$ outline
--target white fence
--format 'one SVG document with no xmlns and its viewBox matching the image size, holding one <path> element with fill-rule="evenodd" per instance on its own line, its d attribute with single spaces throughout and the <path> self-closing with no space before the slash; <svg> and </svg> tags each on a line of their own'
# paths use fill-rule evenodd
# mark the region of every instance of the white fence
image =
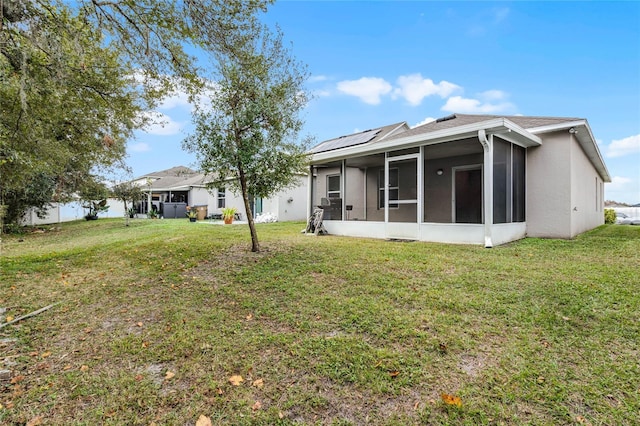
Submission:
<svg viewBox="0 0 640 426">
<path fill-rule="evenodd" d="M 33 210 L 29 211 L 25 216 L 21 223 L 30 226 L 59 223 L 83 219 L 88 212 L 88 210 L 82 207 L 80 202 L 71 202 L 69 203 L 53 203 L 45 218 L 39 218 Z M 97 215 L 104 218 L 124 217 L 124 207 L 121 201 L 113 199 L 109 199 L 107 203 L 109 207 L 108 211 L 100 213 Z"/>
</svg>

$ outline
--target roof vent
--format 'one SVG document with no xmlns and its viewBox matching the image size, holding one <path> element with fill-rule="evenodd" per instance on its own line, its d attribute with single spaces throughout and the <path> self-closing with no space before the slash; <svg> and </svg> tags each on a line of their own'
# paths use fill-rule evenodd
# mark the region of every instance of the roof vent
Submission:
<svg viewBox="0 0 640 426">
<path fill-rule="evenodd" d="M 438 123 L 454 119 L 456 118 L 456 114 L 451 114 L 451 115 L 443 117 L 436 119 L 436 123 Z"/>
</svg>

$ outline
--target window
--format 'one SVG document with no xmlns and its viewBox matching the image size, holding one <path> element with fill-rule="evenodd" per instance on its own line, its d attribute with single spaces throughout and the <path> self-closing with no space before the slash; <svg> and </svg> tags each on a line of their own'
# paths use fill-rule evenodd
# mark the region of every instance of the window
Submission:
<svg viewBox="0 0 640 426">
<path fill-rule="evenodd" d="M 328 175 L 327 178 L 327 198 L 341 198 L 340 181 L 340 175 Z"/>
<path fill-rule="evenodd" d="M 226 200 L 226 190 L 223 186 L 222 188 L 218 188 L 217 192 L 218 194 L 217 207 L 220 208 L 225 208 Z"/>
<path fill-rule="evenodd" d="M 389 168 L 389 183 L 388 187 L 389 193 L 389 200 L 391 201 L 399 199 L 399 168 Z M 385 205 L 385 192 L 384 194 L 385 186 L 385 172 L 384 168 L 379 170 L 378 183 L 379 190 L 378 193 L 378 209 L 384 209 Z M 388 208 L 397 208 L 400 206 L 396 203 L 390 203 Z"/>
</svg>

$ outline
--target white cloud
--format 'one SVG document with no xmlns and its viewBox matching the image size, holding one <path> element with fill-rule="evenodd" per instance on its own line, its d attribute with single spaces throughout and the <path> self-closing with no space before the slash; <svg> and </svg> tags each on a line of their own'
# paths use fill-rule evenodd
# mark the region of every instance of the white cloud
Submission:
<svg viewBox="0 0 640 426">
<path fill-rule="evenodd" d="M 492 101 L 503 100 L 507 98 L 508 98 L 508 94 L 500 90 L 498 90 L 492 89 L 494 90 L 490 90 L 480 93 L 479 96 L 480 98 L 487 102 Z"/>
<path fill-rule="evenodd" d="M 397 83 L 399 87 L 394 90 L 394 96 L 398 96 L 403 98 L 408 101 L 411 105 L 416 106 L 420 104 L 425 97 L 436 95 L 445 98 L 456 91 L 461 90 L 460 86 L 446 81 L 442 81 L 436 84 L 431 79 L 423 78 L 420 73 L 417 73 L 398 77 Z"/>
<path fill-rule="evenodd" d="M 141 142 L 130 146 L 128 151 L 135 152 L 147 152 L 151 150 L 151 148 L 147 143 Z"/>
<path fill-rule="evenodd" d="M 425 119 L 411 127 L 413 128 L 426 124 L 432 122 L 436 120 L 436 118 L 430 117 L 426 117 Z"/>
<path fill-rule="evenodd" d="M 332 95 L 332 92 L 328 90 L 315 90 L 310 92 L 313 97 L 328 97 Z"/>
<path fill-rule="evenodd" d="M 365 103 L 373 105 L 378 105 L 381 101 L 381 96 L 389 93 L 392 91 L 392 87 L 385 79 L 374 77 L 364 77 L 357 80 L 350 80 L 342 81 L 337 84 L 337 89 L 343 93 L 360 98 Z"/>
<path fill-rule="evenodd" d="M 640 134 L 636 135 L 625 138 L 618 140 L 613 140 L 607 147 L 606 156 L 612 158 L 625 156 L 627 155 L 640 154 Z"/>
<path fill-rule="evenodd" d="M 308 81 L 312 83 L 315 82 L 320 82 L 328 80 L 328 77 L 324 75 L 314 75 L 310 77 L 309 77 Z"/>
<path fill-rule="evenodd" d="M 182 128 L 182 124 L 173 120 L 172 118 L 165 114 L 157 111 L 149 111 L 142 114 L 150 122 L 140 131 L 150 134 L 164 136 L 178 134 Z"/>
<path fill-rule="evenodd" d="M 507 100 L 509 96 L 507 93 L 499 90 L 489 90 L 478 94 L 478 99 L 468 98 L 464 98 L 460 96 L 456 96 L 449 98 L 441 110 L 445 111 L 463 113 L 478 113 L 487 114 L 508 112 L 514 110 L 515 106 Z"/>
<path fill-rule="evenodd" d="M 606 183 L 606 189 L 608 193 L 612 193 L 624 192 L 628 189 L 628 185 L 633 182 L 633 179 L 625 177 L 619 176 L 613 176 L 610 183 Z"/>
</svg>

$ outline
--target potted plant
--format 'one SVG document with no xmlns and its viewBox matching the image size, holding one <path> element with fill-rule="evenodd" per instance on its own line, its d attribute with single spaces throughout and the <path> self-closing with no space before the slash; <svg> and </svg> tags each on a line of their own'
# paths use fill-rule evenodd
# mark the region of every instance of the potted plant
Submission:
<svg viewBox="0 0 640 426">
<path fill-rule="evenodd" d="M 130 218 L 134 218 L 137 212 L 135 207 L 129 207 L 131 208 L 127 209 L 127 213 L 129 217 Z"/>
<path fill-rule="evenodd" d="M 194 207 L 186 206 L 186 216 L 189 218 L 190 222 L 196 222 L 197 220 L 197 209 Z"/>
<path fill-rule="evenodd" d="M 224 221 L 225 224 L 232 224 L 233 222 L 234 217 L 237 211 L 238 210 L 234 207 L 227 207 L 222 209 L 222 217 Z"/>
</svg>

